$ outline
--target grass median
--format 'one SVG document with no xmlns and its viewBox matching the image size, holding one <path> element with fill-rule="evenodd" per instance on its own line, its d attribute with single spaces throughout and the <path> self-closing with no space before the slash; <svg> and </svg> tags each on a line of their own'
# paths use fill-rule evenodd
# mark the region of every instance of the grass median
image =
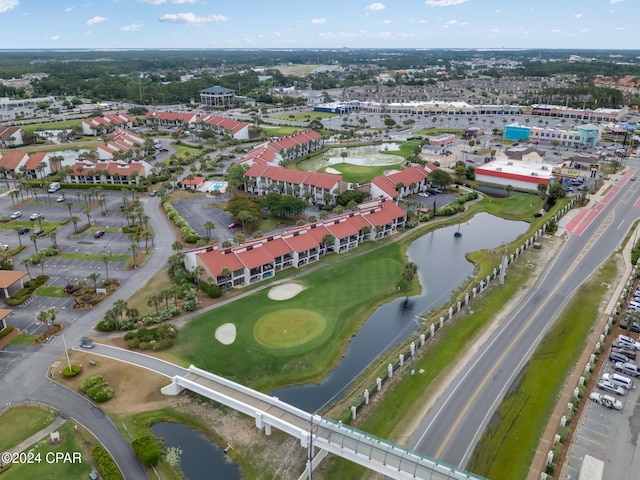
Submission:
<svg viewBox="0 0 640 480">
<path fill-rule="evenodd" d="M 552 413 L 567 377 L 584 351 L 586 341 L 599 314 L 603 298 L 608 292 L 603 284 L 613 282 L 618 273 L 616 259 L 611 259 L 581 287 L 542 340 L 520 378 L 520 382 L 512 387 L 510 392 L 500 405 L 474 451 L 468 469 L 489 478 L 526 479 L 539 441 Z"/>
</svg>

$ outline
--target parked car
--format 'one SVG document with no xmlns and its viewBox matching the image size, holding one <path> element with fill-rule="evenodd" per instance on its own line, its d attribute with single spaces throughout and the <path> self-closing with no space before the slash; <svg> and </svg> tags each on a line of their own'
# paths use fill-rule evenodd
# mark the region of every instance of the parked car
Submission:
<svg viewBox="0 0 640 480">
<path fill-rule="evenodd" d="M 153 197 L 157 196 L 158 193 L 157 190 L 153 190 L 150 192 L 150 196 Z"/>
<path fill-rule="evenodd" d="M 625 318 L 620 321 L 620 327 L 624 329 L 630 330 L 632 332 L 640 333 L 640 322 L 636 320 L 627 318 Z"/>
<path fill-rule="evenodd" d="M 600 379 L 597 384 L 598 388 L 607 392 L 615 394 L 619 396 L 623 396 L 625 394 L 625 390 L 621 387 L 615 385 L 609 381 Z"/>
<path fill-rule="evenodd" d="M 636 350 L 640 350 L 640 342 L 635 341 L 632 337 L 626 335 L 620 334 L 619 334 L 616 340 L 617 344 L 617 346 L 625 346 L 629 348 L 632 348 Z"/>
<path fill-rule="evenodd" d="M 616 362 L 614 367 L 616 371 L 629 375 L 636 377 L 640 377 L 640 370 L 636 364 L 632 362 Z"/>
<path fill-rule="evenodd" d="M 67 199 L 63 196 L 59 196 L 56 200 L 56 202 L 61 203 L 65 201 Z"/>
<path fill-rule="evenodd" d="M 602 379 L 610 382 L 617 386 L 623 387 L 628 390 L 634 389 L 634 384 L 631 378 L 621 375 L 617 373 L 605 373 L 602 375 Z"/>
<path fill-rule="evenodd" d="M 609 355 L 609 360 L 614 364 L 618 362 L 626 363 L 630 360 L 627 356 L 621 353 L 612 350 Z"/>
<path fill-rule="evenodd" d="M 622 346 L 624 347 L 612 347 L 611 353 L 617 353 L 626 357 L 629 359 L 634 360 L 636 359 L 637 352 L 633 349 L 626 347 Z"/>
<path fill-rule="evenodd" d="M 4 244 L 0 244 L 0 250 L 4 251 L 9 250 L 9 245 Z"/>
<path fill-rule="evenodd" d="M 10 215 L 10 219 L 14 220 L 19 218 L 23 215 L 22 214 L 20 211 L 16 211 Z"/>
<path fill-rule="evenodd" d="M 419 196 L 427 198 L 429 197 L 429 194 L 425 192 L 422 192 L 418 193 L 418 195 Z"/>
<path fill-rule="evenodd" d="M 93 235 L 93 237 L 97 239 L 102 237 L 105 233 L 104 231 L 100 230 L 98 231 L 96 231 Z"/>
<path fill-rule="evenodd" d="M 41 214 L 39 213 L 33 213 L 29 218 L 30 221 L 34 221 L 38 220 L 41 216 Z"/>
<path fill-rule="evenodd" d="M 159 152 L 168 152 L 169 150 L 168 148 L 164 147 L 162 148 L 161 149 L 160 147 Z"/>
<path fill-rule="evenodd" d="M 622 409 L 622 402 L 609 395 L 597 393 L 598 392 L 592 392 L 589 397 L 593 401 L 603 406 L 611 409 L 620 410 Z"/>
<path fill-rule="evenodd" d="M 241 226 L 240 223 L 236 222 L 232 222 L 234 223 L 229 224 L 227 228 L 229 229 L 233 229 L 237 228 Z"/>
<path fill-rule="evenodd" d="M 26 227 L 22 227 L 24 228 L 20 228 L 18 231 L 19 234 L 22 235 L 30 232 L 30 228 Z"/>
<path fill-rule="evenodd" d="M 36 228 L 38 229 L 34 229 L 33 234 L 38 235 L 40 235 L 44 233 L 44 230 L 40 228 Z"/>
</svg>

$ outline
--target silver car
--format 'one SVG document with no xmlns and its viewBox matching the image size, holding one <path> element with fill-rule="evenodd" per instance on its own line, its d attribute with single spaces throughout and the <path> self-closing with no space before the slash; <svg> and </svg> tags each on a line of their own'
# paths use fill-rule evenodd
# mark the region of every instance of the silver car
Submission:
<svg viewBox="0 0 640 480">
<path fill-rule="evenodd" d="M 621 387 L 619 387 L 607 380 L 602 379 L 598 381 L 597 386 L 598 388 L 607 392 L 615 394 L 619 396 L 623 396 L 625 394 L 625 390 Z"/>
<path fill-rule="evenodd" d="M 614 398 L 609 395 L 601 394 L 596 392 L 592 392 L 589 398 L 593 401 L 599 404 L 608 408 L 617 410 L 621 410 L 623 406 L 622 402 Z"/>
</svg>

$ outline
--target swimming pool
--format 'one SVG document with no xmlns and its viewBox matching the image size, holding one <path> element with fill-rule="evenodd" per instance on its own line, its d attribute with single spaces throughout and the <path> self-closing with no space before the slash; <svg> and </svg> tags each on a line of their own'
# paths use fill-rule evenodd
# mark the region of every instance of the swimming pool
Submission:
<svg viewBox="0 0 640 480">
<path fill-rule="evenodd" d="M 203 188 L 204 191 L 208 192 L 212 192 L 216 191 L 221 193 L 225 193 L 227 186 L 227 182 L 223 181 L 215 181 L 213 182 L 207 182 L 207 183 Z"/>
</svg>

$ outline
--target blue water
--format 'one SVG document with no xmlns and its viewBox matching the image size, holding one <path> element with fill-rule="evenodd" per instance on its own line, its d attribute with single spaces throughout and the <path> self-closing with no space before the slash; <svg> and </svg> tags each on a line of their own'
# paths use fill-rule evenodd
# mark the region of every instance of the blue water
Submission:
<svg viewBox="0 0 640 480">
<path fill-rule="evenodd" d="M 229 461 L 229 457 L 216 445 L 210 441 L 201 433 L 180 423 L 161 422 L 154 424 L 151 428 L 155 437 L 164 438 L 165 447 L 179 447 L 182 451 L 180 458 L 180 466 L 187 480 L 209 480 L 213 479 L 236 480 L 241 480 L 239 468 Z"/>
<path fill-rule="evenodd" d="M 495 249 L 514 240 L 529 228 L 526 222 L 509 221 L 482 212 L 467 223 L 434 231 L 414 241 L 408 249 L 409 260 L 416 263 L 422 288 L 421 296 L 396 299 L 377 308 L 350 343 L 345 355 L 336 368 L 319 384 L 304 384 L 283 388 L 270 393 L 282 400 L 310 412 L 316 412 L 341 398 L 353 379 L 360 375 L 376 357 L 415 334 L 418 326 L 416 316 L 425 314 L 434 308 L 445 304 L 454 292 L 473 274 L 474 265 L 465 259 L 466 253 L 487 249 Z M 495 267 L 501 261 L 501 252 L 496 251 Z M 453 237 L 458 228 L 462 236 Z"/>
</svg>

